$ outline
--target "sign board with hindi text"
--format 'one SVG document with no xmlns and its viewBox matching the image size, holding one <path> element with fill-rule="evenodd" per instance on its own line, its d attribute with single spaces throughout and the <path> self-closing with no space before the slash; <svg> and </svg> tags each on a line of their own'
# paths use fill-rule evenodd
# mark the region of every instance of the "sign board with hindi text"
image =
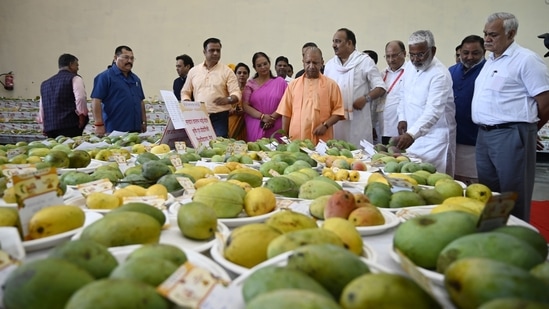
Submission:
<svg viewBox="0 0 549 309">
<path fill-rule="evenodd" d="M 170 115 L 171 122 L 174 129 L 175 130 L 184 128 L 191 143 L 196 148 L 202 144 L 207 145 L 210 140 L 216 139 L 216 135 L 210 120 L 204 103 L 200 102 L 185 101 L 179 102 L 173 93 L 173 92 L 166 90 L 161 90 L 161 94 L 165 102 L 167 111 Z"/>
</svg>

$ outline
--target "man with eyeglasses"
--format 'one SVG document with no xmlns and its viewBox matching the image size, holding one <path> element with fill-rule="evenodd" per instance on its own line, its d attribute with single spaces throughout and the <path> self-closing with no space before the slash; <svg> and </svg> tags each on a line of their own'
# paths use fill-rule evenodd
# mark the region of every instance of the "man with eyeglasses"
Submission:
<svg viewBox="0 0 549 309">
<path fill-rule="evenodd" d="M 381 143 L 388 144 L 390 138 L 399 135 L 397 125 L 398 127 L 398 107 L 400 100 L 400 96 L 406 59 L 406 52 L 404 43 L 401 41 L 389 41 L 385 47 L 385 58 L 388 66 L 384 72 L 382 72 L 382 77 L 387 89 L 387 91 L 384 96 L 380 98 L 377 109 L 379 120 L 381 139 Z"/>
<path fill-rule="evenodd" d="M 203 52 L 206 60 L 203 63 L 193 67 L 189 72 L 185 83 L 181 91 L 181 99 L 184 101 L 190 101 L 193 97 L 195 101 L 204 102 L 213 128 L 217 136 L 222 137 L 228 137 L 228 126 L 229 112 L 233 105 L 239 102 L 241 98 L 241 91 L 235 74 L 227 65 L 220 63 L 222 45 L 219 39 L 215 38 L 209 38 L 203 42 Z"/>
<path fill-rule="evenodd" d="M 92 110 L 94 118 L 95 132 L 99 137 L 114 131 L 129 132 L 146 132 L 147 128 L 147 118 L 144 103 L 144 94 L 140 78 L 131 71 L 135 60 L 133 52 L 131 48 L 127 46 L 118 46 L 115 50 L 113 65 L 106 70 L 96 76 L 94 80 L 94 86 L 91 94 L 92 102 Z"/>
<path fill-rule="evenodd" d="M 472 119 L 479 127 L 476 148 L 476 161 L 479 182 L 488 186 L 492 191 L 503 192 L 513 191 L 517 193 L 517 199 L 511 214 L 527 222 L 530 218 L 530 207 L 534 186 L 536 166 L 536 151 L 537 131 L 543 127 L 549 118 L 549 72 L 542 58 L 534 52 L 518 45 L 514 40 L 518 30 L 518 20 L 513 14 L 501 12 L 489 15 L 484 27 L 484 46 L 489 52 L 486 62 L 475 82 L 475 88 L 472 103 Z"/>
<path fill-rule="evenodd" d="M 474 84 L 477 77 L 484 65 L 485 61 L 485 56 L 484 41 L 479 35 L 470 35 L 462 39 L 460 53 L 460 63 L 454 65 L 449 68 L 453 82 L 454 101 L 456 106 L 456 149 L 455 172 L 454 178 L 468 184 L 477 183 L 478 179 L 476 167 L 472 162 L 476 162 L 475 155 L 475 148 L 478 130 L 478 126 L 472 121 L 471 110 L 471 103 L 474 91 Z"/>
<path fill-rule="evenodd" d="M 327 62 L 323 73 L 328 77 L 336 81 L 339 86 L 343 98 L 345 114 L 345 119 L 336 123 L 334 127 L 334 138 L 347 141 L 359 146 L 361 140 L 366 140 L 371 143 L 373 143 L 372 119 L 370 106 L 374 100 L 382 96 L 385 92 L 385 85 L 377 68 L 373 60 L 365 53 L 356 50 L 356 38 L 354 33 L 345 27 L 337 30 L 332 39 L 332 46 L 334 50 L 335 56 Z"/>
<path fill-rule="evenodd" d="M 417 156 L 423 161 L 433 163 L 437 170 L 453 176 L 454 172 L 455 148 L 455 107 L 452 88 L 452 81 L 448 69 L 435 57 L 436 51 L 434 37 L 430 30 L 420 30 L 413 33 L 408 39 L 410 62 L 406 65 L 403 77 L 402 96 L 398 108 L 399 119 L 398 128 L 399 134 L 397 147 Z"/>
</svg>

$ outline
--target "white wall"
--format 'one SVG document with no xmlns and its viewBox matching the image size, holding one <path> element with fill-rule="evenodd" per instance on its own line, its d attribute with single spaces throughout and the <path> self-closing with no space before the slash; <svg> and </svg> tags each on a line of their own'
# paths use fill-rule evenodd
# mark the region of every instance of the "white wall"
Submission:
<svg viewBox="0 0 549 309">
<path fill-rule="evenodd" d="M 72 53 L 80 59 L 80 73 L 84 79 L 89 95 L 93 87 L 93 78 L 111 62 L 116 45 L 129 45 L 137 58 L 133 70 L 142 79 L 147 97 L 159 96 L 159 89 L 171 89 L 175 74 L 175 55 L 189 53 L 196 63 L 203 61 L 202 42 L 209 37 L 219 37 L 223 43 L 222 63 L 246 62 L 250 66 L 252 53 L 263 50 L 273 59 L 280 55 L 288 56 L 296 73 L 301 67 L 301 45 L 308 41 L 315 41 L 323 51 L 325 60 L 332 58 L 331 40 L 334 32 L 341 27 L 346 27 L 356 32 L 358 50 L 375 49 L 380 57 L 379 67 L 384 68 L 384 45 L 388 40 L 399 39 L 406 43 L 408 37 L 414 30 L 429 29 L 435 34 L 438 58 L 448 66 L 453 64 L 454 47 L 468 34 L 482 34 L 486 16 L 497 11 L 507 11 L 516 15 L 519 20 L 518 43 L 543 55 L 547 51 L 537 35 L 548 32 L 549 0 L 391 0 L 387 1 L 341 0 L 334 1 L 318 0 L 206 0 L 129 0 L 123 1 L 102 0 L 0 0 L 0 73 L 13 71 L 15 75 L 15 91 L 6 91 L 0 86 L 0 96 L 10 97 L 33 98 L 38 95 L 40 82 L 57 72 L 57 57 L 63 53 Z"/>
</svg>

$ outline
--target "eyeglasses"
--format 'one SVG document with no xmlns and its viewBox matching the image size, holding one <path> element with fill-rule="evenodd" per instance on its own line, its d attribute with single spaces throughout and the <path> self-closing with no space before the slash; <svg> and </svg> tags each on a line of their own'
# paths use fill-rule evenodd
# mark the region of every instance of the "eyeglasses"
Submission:
<svg viewBox="0 0 549 309">
<path fill-rule="evenodd" d="M 429 49 L 426 50 L 426 51 L 415 54 L 413 53 L 409 53 L 410 58 L 414 58 L 418 59 L 416 58 L 422 59 L 427 55 L 429 54 L 431 50 Z"/>
<path fill-rule="evenodd" d="M 117 56 L 122 59 L 127 60 L 135 61 L 135 57 L 127 55 L 119 55 L 121 56 Z"/>
<path fill-rule="evenodd" d="M 396 54 L 388 54 L 384 56 L 386 60 L 387 59 L 389 60 L 398 58 L 401 54 L 402 55 L 403 52 L 402 51 Z"/>
</svg>

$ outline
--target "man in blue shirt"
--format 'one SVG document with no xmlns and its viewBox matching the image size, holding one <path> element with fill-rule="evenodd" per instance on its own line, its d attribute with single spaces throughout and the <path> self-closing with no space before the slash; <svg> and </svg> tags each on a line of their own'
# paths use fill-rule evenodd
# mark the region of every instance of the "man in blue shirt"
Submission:
<svg viewBox="0 0 549 309">
<path fill-rule="evenodd" d="M 485 54 L 484 41 L 482 37 L 475 35 L 471 35 L 464 38 L 460 46 L 460 62 L 454 65 L 449 68 L 453 82 L 453 89 L 456 112 L 455 116 L 457 125 L 456 144 L 455 179 L 462 181 L 467 184 L 479 182 L 476 169 L 475 148 L 478 130 L 478 126 L 472 121 L 471 110 L 471 106 L 474 90 L 475 80 L 483 67 L 485 62 Z"/>
<path fill-rule="evenodd" d="M 109 68 L 96 76 L 94 80 L 94 87 L 91 94 L 94 119 L 95 133 L 100 136 L 102 136 L 113 131 L 132 132 L 146 132 L 147 128 L 147 122 L 146 113 L 143 100 L 145 98 L 141 82 L 138 76 L 131 71 L 135 59 L 131 48 L 127 46 L 120 46 L 116 48 L 113 63 Z"/>
</svg>

